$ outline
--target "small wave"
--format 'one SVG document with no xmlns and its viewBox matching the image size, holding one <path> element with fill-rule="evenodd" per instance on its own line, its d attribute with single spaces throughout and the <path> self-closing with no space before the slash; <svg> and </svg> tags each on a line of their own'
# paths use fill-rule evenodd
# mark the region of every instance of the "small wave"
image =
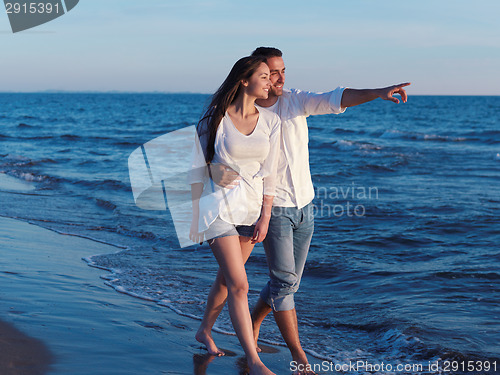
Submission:
<svg viewBox="0 0 500 375">
<path fill-rule="evenodd" d="M 400 248 L 401 245 L 407 246 L 415 248 L 419 248 L 433 243 L 433 240 L 423 237 L 415 238 L 411 238 L 402 234 L 395 234 L 395 235 L 384 237 L 386 236 L 373 236 L 365 238 L 366 239 L 353 240 L 350 242 L 352 245 L 361 246 L 363 247 L 368 246 L 376 248 L 382 248 L 386 249 L 391 248 Z"/>
<path fill-rule="evenodd" d="M 37 140 L 35 141 L 50 139 L 58 138 L 59 137 L 44 135 L 46 136 L 41 135 L 40 136 L 24 137 L 17 137 L 17 139 L 30 140 Z"/>
<path fill-rule="evenodd" d="M 336 128 L 335 130 L 334 128 L 334 133 L 341 134 L 352 134 L 357 132 L 355 131 L 350 129 Z"/>
<path fill-rule="evenodd" d="M 21 123 L 16 127 L 21 128 L 33 128 L 36 126 L 29 125 L 25 123 Z"/>
<path fill-rule="evenodd" d="M 395 347 L 399 347 L 399 348 L 403 347 L 407 348 L 416 344 L 419 344 L 423 342 L 417 337 L 412 335 L 406 335 L 397 328 L 392 328 L 382 334 L 381 340 L 390 346 Z"/>
<path fill-rule="evenodd" d="M 43 164 L 58 164 L 59 162 L 55 160 L 50 158 L 45 158 L 47 159 L 36 160 L 32 160 L 25 164 L 25 165 L 32 166 Z"/>
<path fill-rule="evenodd" d="M 395 170 L 389 167 L 381 165 L 371 164 L 367 164 L 365 165 L 360 167 L 360 169 L 369 170 L 380 172 L 395 172 Z"/>
<path fill-rule="evenodd" d="M 142 144 L 135 142 L 122 141 L 118 142 L 114 142 L 113 145 L 120 146 L 127 146 L 138 147 Z"/>
<path fill-rule="evenodd" d="M 22 155 L 12 154 L 7 154 L 4 156 L 7 160 L 14 161 L 29 161 L 31 160 L 27 157 Z"/>
<path fill-rule="evenodd" d="M 103 189 L 118 189 L 128 191 L 131 189 L 129 185 L 117 180 L 113 180 L 107 179 L 109 180 L 94 180 L 90 181 L 86 180 L 71 181 L 71 183 L 75 185 L 79 185 L 87 187 L 99 187 Z"/>
<path fill-rule="evenodd" d="M 34 166 L 44 164 L 58 164 L 59 162 L 53 159 L 49 158 L 42 159 L 38 160 L 33 160 L 27 157 L 21 155 L 17 155 L 5 154 L 7 155 L 2 155 L 6 161 L 3 165 L 5 166 L 18 167 Z M 17 173 L 14 169 L 13 173 Z"/>
<path fill-rule="evenodd" d="M 415 329 L 411 327 L 403 331 L 397 328 L 391 328 L 385 332 L 381 332 L 378 339 L 380 346 L 387 356 L 394 358 L 406 358 L 410 357 L 417 358 L 429 358 L 435 356 L 437 353 L 437 349 L 426 346 L 423 341 L 412 332 Z"/>
<path fill-rule="evenodd" d="M 80 136 L 72 134 L 63 134 L 65 135 L 61 135 L 60 138 L 66 140 L 77 140 L 81 138 Z"/>
<path fill-rule="evenodd" d="M 138 238 L 148 240 L 155 240 L 159 237 L 157 235 L 151 232 L 141 231 L 135 231 L 131 229 L 126 228 L 122 226 L 118 226 L 118 228 L 117 232 L 121 234 L 126 235 L 130 237 Z"/>
<path fill-rule="evenodd" d="M 403 139 L 418 140 L 428 141 L 451 142 L 461 142 L 469 140 L 468 138 L 464 137 L 457 137 L 449 136 L 434 134 L 430 134 L 414 132 L 409 132 L 397 130 L 388 130 L 381 134 L 379 138 L 392 139 L 399 139 L 399 138 Z"/>
<path fill-rule="evenodd" d="M 86 161 L 82 161 L 78 163 L 78 166 L 85 166 L 94 165 L 98 164 L 98 162 L 94 160 L 84 160 Z"/>
<path fill-rule="evenodd" d="M 476 140 L 479 140 L 485 142 L 483 143 L 491 144 L 495 144 L 500 143 L 500 131 L 498 130 L 486 130 L 482 131 L 474 131 L 464 134 L 468 137 L 472 137 Z"/>
<path fill-rule="evenodd" d="M 424 136 L 424 140 L 432 140 L 446 142 L 446 141 L 459 142 L 467 141 L 467 138 L 463 137 L 453 137 L 449 136 L 433 135 L 425 134 Z M 419 139 L 419 137 L 416 138 Z"/>
<path fill-rule="evenodd" d="M 60 178 L 50 176 L 41 174 L 37 174 L 30 172 L 24 172 L 14 169 L 9 171 L 8 170 L 8 174 L 13 175 L 12 176 L 25 181 L 30 182 L 34 182 L 55 183 L 64 182 L 64 180 Z M 27 164 L 22 164 L 25 165 Z"/>
<path fill-rule="evenodd" d="M 109 154 L 104 152 L 100 152 L 92 150 L 89 150 L 88 153 L 92 155 L 101 156 L 108 156 Z"/>
<path fill-rule="evenodd" d="M 320 278 L 329 279 L 341 271 L 343 269 L 340 269 L 330 262 L 320 262 L 313 260 L 308 260 L 306 267 L 307 272 L 309 277 L 316 278 Z"/>
<path fill-rule="evenodd" d="M 382 146 L 377 145 L 370 143 L 366 143 L 353 141 L 343 140 L 339 140 L 339 141 L 335 143 L 336 147 L 344 151 L 358 150 L 369 151 L 377 151 L 382 149 Z"/>
<path fill-rule="evenodd" d="M 112 211 L 116 209 L 117 206 L 114 204 L 108 201 L 96 198 L 95 201 L 97 205 L 98 206 Z"/>
<path fill-rule="evenodd" d="M 26 173 L 22 172 L 17 175 L 17 177 L 29 182 L 40 182 L 45 180 L 47 176 L 35 175 L 32 173 Z"/>
<path fill-rule="evenodd" d="M 336 322 L 329 327 L 336 328 L 344 328 L 362 331 L 368 332 L 369 333 L 374 332 L 378 332 L 383 331 L 387 329 L 391 326 L 388 322 L 382 322 L 378 323 L 373 322 L 361 324 L 352 323 Z"/>
<path fill-rule="evenodd" d="M 47 122 L 56 123 L 74 123 L 78 122 L 73 118 L 71 117 L 67 117 L 59 118 L 53 117 L 51 118 L 47 118 L 46 120 Z"/>
<path fill-rule="evenodd" d="M 467 271 L 459 272 L 445 271 L 443 272 L 438 272 L 434 274 L 435 277 L 447 279 L 461 279 L 470 278 L 474 279 L 495 280 L 500 280 L 500 274 L 493 272 L 482 273 L 478 272 L 465 272 Z"/>
</svg>

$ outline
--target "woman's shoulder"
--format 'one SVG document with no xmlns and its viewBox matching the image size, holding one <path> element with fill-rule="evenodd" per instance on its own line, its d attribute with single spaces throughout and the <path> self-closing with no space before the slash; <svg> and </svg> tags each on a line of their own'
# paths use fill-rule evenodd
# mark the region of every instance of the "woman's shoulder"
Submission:
<svg viewBox="0 0 500 375">
<path fill-rule="evenodd" d="M 216 114 L 215 113 L 215 107 L 210 107 L 205 111 L 203 116 L 202 117 L 199 121 L 197 127 L 198 134 L 201 136 L 202 135 L 208 134 L 212 125 L 211 124 L 213 118 Z M 221 120 L 219 124 L 223 122 L 225 116 L 222 116 Z"/>
</svg>

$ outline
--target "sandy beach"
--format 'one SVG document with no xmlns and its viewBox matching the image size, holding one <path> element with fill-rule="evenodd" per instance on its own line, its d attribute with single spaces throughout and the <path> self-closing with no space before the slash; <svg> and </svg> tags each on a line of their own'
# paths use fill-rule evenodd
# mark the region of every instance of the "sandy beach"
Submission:
<svg viewBox="0 0 500 375">
<path fill-rule="evenodd" d="M 104 284 L 104 280 L 100 278 L 106 271 L 89 267 L 81 258 L 94 254 L 117 252 L 117 248 L 74 236 L 64 235 L 24 222 L 8 218 L 0 218 L 0 256 L 1 304 L 0 317 L 5 323 L 0 325 L 1 374 L 120 374 L 245 374 L 245 359 L 236 337 L 214 333 L 215 339 L 228 355 L 220 358 L 209 357 L 193 337 L 198 321 L 177 314 L 166 307 L 121 294 Z M 278 374 L 290 373 L 289 366 L 290 357 L 288 351 L 281 347 L 269 347 L 269 353 L 263 353 L 261 357 L 268 367 Z"/>
</svg>

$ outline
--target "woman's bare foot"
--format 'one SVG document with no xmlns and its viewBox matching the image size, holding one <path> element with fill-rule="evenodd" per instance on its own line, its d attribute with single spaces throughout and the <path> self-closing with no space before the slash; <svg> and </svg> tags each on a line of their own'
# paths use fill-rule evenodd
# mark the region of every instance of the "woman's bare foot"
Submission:
<svg viewBox="0 0 500 375">
<path fill-rule="evenodd" d="M 196 333 L 195 337 L 197 341 L 205 345 L 209 354 L 216 356 L 224 356 L 225 354 L 224 352 L 219 349 L 218 348 L 215 343 L 211 335 L 211 331 L 210 334 L 200 330 Z"/>
</svg>

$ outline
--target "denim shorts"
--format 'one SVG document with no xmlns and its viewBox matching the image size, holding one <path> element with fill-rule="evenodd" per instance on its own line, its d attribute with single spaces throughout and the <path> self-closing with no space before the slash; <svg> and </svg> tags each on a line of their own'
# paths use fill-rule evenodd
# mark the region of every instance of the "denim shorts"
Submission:
<svg viewBox="0 0 500 375">
<path fill-rule="evenodd" d="M 209 227 L 204 233 L 206 241 L 218 238 L 229 236 L 237 236 L 252 237 L 255 229 L 255 225 L 237 225 L 231 224 L 223 220 L 219 216 Z"/>
</svg>

